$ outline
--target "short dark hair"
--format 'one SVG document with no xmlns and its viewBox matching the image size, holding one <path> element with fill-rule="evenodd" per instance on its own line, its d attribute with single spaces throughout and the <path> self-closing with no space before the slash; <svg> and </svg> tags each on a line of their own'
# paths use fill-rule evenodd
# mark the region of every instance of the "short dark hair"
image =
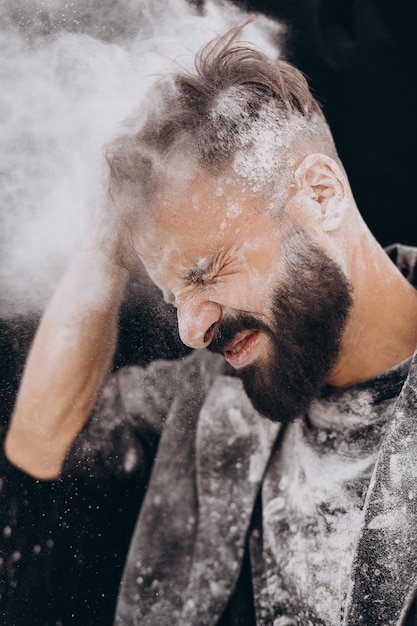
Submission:
<svg viewBox="0 0 417 626">
<path fill-rule="evenodd" d="M 196 56 L 194 71 L 175 71 L 157 81 L 149 93 L 149 105 L 127 121 L 127 130 L 107 146 L 106 156 L 110 169 L 110 194 L 118 204 L 121 195 L 131 193 L 131 186 L 135 188 L 136 198 L 140 187 L 141 200 L 147 205 L 169 158 L 174 155 L 177 161 L 178 151 L 190 157 L 193 163 L 214 175 L 229 166 L 256 191 L 277 178 L 286 181 L 293 156 L 302 157 L 313 151 L 321 151 L 336 159 L 337 155 L 332 137 L 319 104 L 311 93 L 306 78 L 297 68 L 280 58 L 273 60 L 251 45 L 236 42 L 246 24 L 233 28 L 221 37 L 206 44 Z"/>
</svg>

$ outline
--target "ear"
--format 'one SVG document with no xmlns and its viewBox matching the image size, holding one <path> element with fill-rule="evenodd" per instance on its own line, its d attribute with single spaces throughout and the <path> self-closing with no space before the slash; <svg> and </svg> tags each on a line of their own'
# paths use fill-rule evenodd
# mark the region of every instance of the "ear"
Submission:
<svg viewBox="0 0 417 626">
<path fill-rule="evenodd" d="M 347 205 L 346 201 L 348 188 L 346 176 L 339 165 L 331 158 L 322 154 L 310 154 L 300 163 L 295 172 L 295 181 L 297 188 L 297 194 L 302 200 L 302 206 L 308 207 L 309 213 L 314 212 L 315 222 L 319 221 L 321 228 L 326 231 L 332 231 L 339 227 L 344 217 L 344 212 Z"/>
</svg>

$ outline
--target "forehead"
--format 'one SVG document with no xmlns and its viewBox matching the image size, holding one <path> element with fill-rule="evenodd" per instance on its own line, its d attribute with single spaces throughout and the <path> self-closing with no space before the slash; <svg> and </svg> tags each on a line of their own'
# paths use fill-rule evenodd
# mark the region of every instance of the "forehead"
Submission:
<svg viewBox="0 0 417 626">
<path fill-rule="evenodd" d="M 154 272 L 166 264 L 186 269 L 191 264 L 202 264 L 226 247 L 230 248 L 248 239 L 255 240 L 267 228 L 271 228 L 271 220 L 266 209 L 268 202 L 265 194 L 251 191 L 239 177 L 232 173 L 214 177 L 200 171 L 196 171 L 185 179 L 170 180 L 160 187 L 153 200 L 152 209 L 141 225 L 134 239 L 136 251 L 147 269 Z"/>
</svg>

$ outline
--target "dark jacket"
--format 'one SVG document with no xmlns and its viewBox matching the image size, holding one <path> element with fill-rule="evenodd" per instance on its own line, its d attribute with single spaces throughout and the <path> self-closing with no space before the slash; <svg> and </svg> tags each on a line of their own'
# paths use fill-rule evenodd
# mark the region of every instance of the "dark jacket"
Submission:
<svg viewBox="0 0 417 626">
<path fill-rule="evenodd" d="M 247 535 L 261 481 L 280 427 L 257 414 L 244 393 L 238 379 L 224 373 L 223 359 L 206 352 L 197 352 L 188 357 L 181 363 L 156 363 L 147 373 L 137 368 L 121 374 L 118 381 L 126 412 L 133 416 L 160 416 L 164 426 L 150 482 L 132 541 L 122 583 L 115 624 L 203 626 L 218 623 L 237 584 L 244 554 Z M 415 624 L 412 605 L 417 587 L 417 444 L 417 357 L 414 357 L 407 380 L 397 401 L 394 416 L 384 439 L 365 502 L 364 521 L 358 540 L 343 624 L 347 626 Z M 391 251 L 405 272 L 411 272 L 404 249 L 393 247 Z M 126 392 L 133 387 L 144 390 L 137 395 Z"/>
<path fill-rule="evenodd" d="M 222 357 L 199 351 L 182 360 L 153 362 L 149 368 L 124 368 L 107 384 L 92 419 L 73 444 L 60 482 L 49 485 L 7 472 L 3 481 L 4 558 L 0 572 L 5 572 L 2 617 L 6 626 L 107 623 L 119 576 L 118 563 L 125 561 L 122 544 L 130 539 L 125 503 L 136 499 L 135 514 L 146 492 L 126 562 L 118 604 L 116 624 L 249 626 L 255 618 L 250 610 L 250 585 L 242 585 L 241 568 L 245 569 L 245 546 L 259 488 L 279 427 L 257 415 L 241 389 L 239 381 L 226 370 Z M 364 522 L 357 544 L 343 626 L 417 625 L 417 616 L 413 602 L 416 589 L 417 513 L 416 501 L 417 449 L 416 408 L 417 366 L 415 358 L 397 404 L 395 414 L 384 440 L 365 503 Z M 403 273 L 415 284 L 417 250 L 393 245 L 389 252 Z M 242 610 L 228 610 L 239 589 Z M 37 519 L 45 520 L 41 532 L 31 532 Z M 121 480 L 110 492 L 109 477 Z"/>
</svg>

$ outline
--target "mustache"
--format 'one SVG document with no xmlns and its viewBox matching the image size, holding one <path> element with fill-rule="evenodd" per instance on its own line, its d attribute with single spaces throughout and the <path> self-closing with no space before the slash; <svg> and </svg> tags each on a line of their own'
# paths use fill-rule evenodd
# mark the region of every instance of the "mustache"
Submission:
<svg viewBox="0 0 417 626">
<path fill-rule="evenodd" d="M 271 330 L 267 325 L 252 314 L 242 312 L 237 314 L 232 318 L 227 318 L 222 320 L 218 326 L 215 334 L 211 342 L 207 347 L 209 351 L 222 354 L 229 343 L 235 338 L 238 333 L 249 330 L 262 331 L 270 335 Z"/>
</svg>

